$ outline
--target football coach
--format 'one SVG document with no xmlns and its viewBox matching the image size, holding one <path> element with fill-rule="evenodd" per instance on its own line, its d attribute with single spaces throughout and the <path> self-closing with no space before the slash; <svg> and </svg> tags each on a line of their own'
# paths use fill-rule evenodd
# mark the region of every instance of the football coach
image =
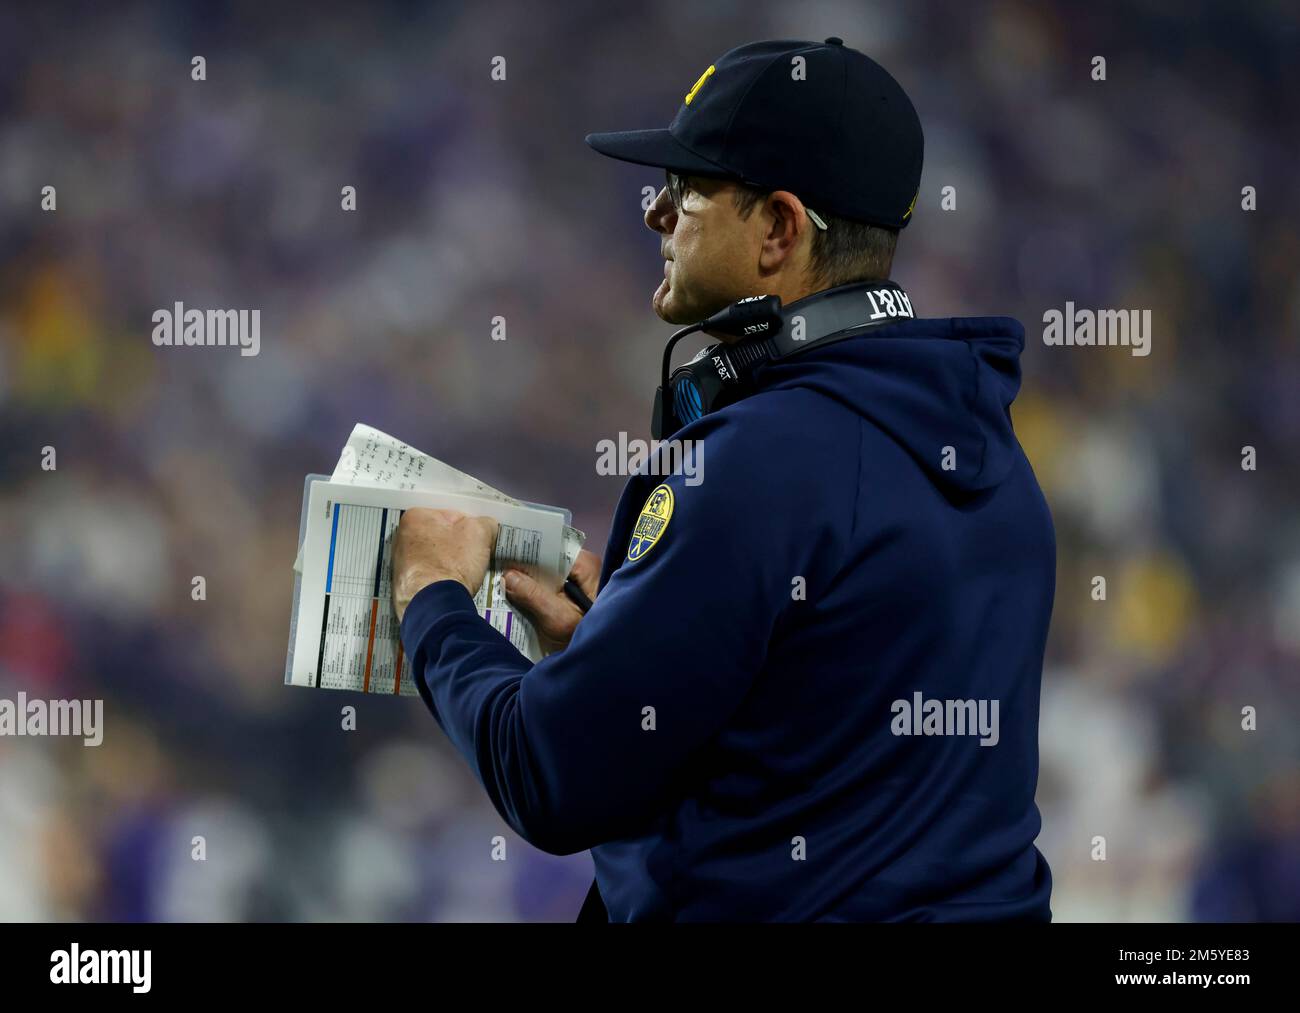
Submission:
<svg viewBox="0 0 1300 1013">
<path fill-rule="evenodd" d="M 709 921 L 1050 920 L 1051 871 L 1036 847 L 1039 687 L 1055 582 L 1055 539 L 1048 507 L 1011 425 L 1025 331 L 1010 317 L 918 319 L 910 295 L 890 277 L 896 241 L 917 208 L 924 143 L 918 115 L 898 82 L 867 56 L 834 39 L 751 43 L 724 54 L 694 82 L 668 128 L 588 135 L 598 153 L 665 170 L 667 183 L 645 215 L 666 263 L 652 306 L 660 318 L 719 340 L 691 362 L 660 376 L 653 434 L 707 455 L 707 474 L 694 485 L 676 474 L 633 474 L 620 498 L 603 562 L 584 552 L 571 577 L 595 602 L 586 614 L 566 596 L 520 575 L 506 577 L 511 602 L 534 619 L 551 653 L 533 665 L 477 614 L 472 600 L 490 562 L 496 522 L 446 511 L 408 510 L 395 534 L 393 584 L 402 637 L 422 699 L 506 820 L 527 842 L 556 855 L 591 849 L 597 878 L 579 919 Z"/>
</svg>

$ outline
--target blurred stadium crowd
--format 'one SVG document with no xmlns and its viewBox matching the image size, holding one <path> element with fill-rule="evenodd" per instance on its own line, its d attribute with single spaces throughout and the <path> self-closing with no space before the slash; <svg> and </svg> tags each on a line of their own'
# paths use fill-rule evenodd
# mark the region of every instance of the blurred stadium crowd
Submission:
<svg viewBox="0 0 1300 1013">
<path fill-rule="evenodd" d="M 726 48 L 762 37 L 843 38 L 889 67 L 918 105 L 928 144 L 922 196 L 895 266 L 922 316 L 1011 315 L 1026 323 L 1025 384 L 1012 416 L 1054 510 L 1060 575 L 1042 701 L 1040 800 L 1057 920 L 1300 919 L 1300 523 L 1295 462 L 1300 438 L 1300 177 L 1294 172 L 1300 89 L 1293 4 L 1131 4 L 1125 14 L 1072 3 L 664 3 L 606 4 L 7 6 L 0 10 L 0 694 L 105 699 L 105 742 L 0 738 L 0 919 L 571 920 L 590 880 L 590 858 L 544 856 L 509 832 L 419 702 L 287 689 L 282 683 L 302 476 L 331 469 L 354 422 L 366 421 L 526 499 L 567 504 L 599 552 L 623 479 L 596 475 L 596 442 L 625 431 L 644 438 L 665 326 L 650 313 L 659 249 L 640 223 L 642 193 L 660 174 L 598 158 L 582 144 L 586 131 L 666 124 L 698 72 Z M 190 306 L 262 309 L 261 352 L 152 346 L 150 314 L 180 299 Z M 1065 305 L 1152 309 L 1153 352 L 1043 346 L 1041 314 Z M 507 837 L 509 861 L 491 862 L 490 838 Z M 357 731 L 340 730 L 342 705 L 358 707 Z M 956 187 L 957 211 L 940 211 L 939 189 Z M 357 212 L 340 210 L 342 186 L 356 186 Z M 39 210 L 45 185 L 57 187 L 57 212 Z M 490 340 L 492 317 L 506 317 L 508 340 Z M 57 471 L 40 470 L 42 447 L 56 447 Z M 1090 79 L 1092 56 L 1107 58 L 1107 80 Z M 1241 210 L 1245 185 L 1257 187 L 1258 211 Z M 1091 599 L 1093 576 L 1107 577 L 1107 601 Z M 506 57 L 506 81 L 490 80 L 492 57 Z M 1242 707 L 1256 707 L 1258 730 L 1242 731 Z M 207 600 L 191 599 L 192 576 L 207 578 Z M 192 56 L 206 58 L 207 80 L 191 80 Z M 1242 470 L 1244 445 L 1257 448 L 1258 470 Z M 191 861 L 195 836 L 206 839 L 206 862 Z"/>
</svg>

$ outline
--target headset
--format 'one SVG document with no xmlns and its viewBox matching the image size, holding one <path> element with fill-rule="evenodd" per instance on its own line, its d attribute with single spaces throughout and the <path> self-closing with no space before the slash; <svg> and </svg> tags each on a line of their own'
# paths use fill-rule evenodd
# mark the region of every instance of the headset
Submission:
<svg viewBox="0 0 1300 1013">
<path fill-rule="evenodd" d="M 890 281 L 851 283 L 822 291 L 783 307 L 777 295 L 745 297 L 703 321 L 676 331 L 664 347 L 661 383 L 656 392 L 650 431 L 655 440 L 668 439 L 685 425 L 753 393 L 752 372 L 761 363 L 783 360 L 813 347 L 820 347 L 858 334 L 864 329 L 915 317 L 909 295 L 898 285 Z M 707 346 L 687 363 L 670 372 L 672 350 L 680 339 L 698 331 L 740 339 Z"/>
</svg>

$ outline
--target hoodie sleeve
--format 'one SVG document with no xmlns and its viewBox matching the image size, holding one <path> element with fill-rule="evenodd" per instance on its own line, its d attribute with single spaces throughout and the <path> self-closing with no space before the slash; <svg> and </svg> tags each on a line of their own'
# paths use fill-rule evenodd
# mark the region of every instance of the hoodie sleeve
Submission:
<svg viewBox="0 0 1300 1013">
<path fill-rule="evenodd" d="M 771 457 L 755 453 L 754 435 L 713 423 L 703 441 L 703 479 L 690 486 L 681 474 L 662 479 L 673 499 L 672 513 L 654 545 L 618 566 L 565 649 L 532 665 L 476 613 L 471 597 L 459 583 L 444 581 L 420 590 L 407 609 L 400 629 L 422 697 L 454 745 L 465 757 L 502 817 L 526 840 L 545 851 L 565 855 L 634 833 L 660 812 L 689 758 L 717 733 L 740 704 L 763 662 L 774 625 L 791 600 L 791 585 L 818 540 L 788 523 L 802 496 L 814 495 L 793 473 L 773 482 Z"/>
</svg>

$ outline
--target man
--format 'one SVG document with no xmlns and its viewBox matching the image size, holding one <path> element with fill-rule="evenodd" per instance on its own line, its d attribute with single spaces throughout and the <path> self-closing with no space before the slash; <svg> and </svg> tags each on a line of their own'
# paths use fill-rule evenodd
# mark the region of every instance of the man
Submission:
<svg viewBox="0 0 1300 1013">
<path fill-rule="evenodd" d="M 422 697 L 512 827 L 540 849 L 562 854 L 592 849 L 601 899 L 611 920 L 1049 920 L 1050 872 L 1036 848 L 1037 702 L 1054 585 L 1055 547 L 1049 511 L 1010 425 L 1024 331 L 1012 318 L 913 319 L 907 294 L 887 286 L 896 236 L 910 221 L 919 187 L 923 138 L 915 110 L 898 84 L 869 58 L 830 38 L 825 43 L 761 42 L 727 52 L 693 86 L 669 129 L 588 136 L 598 152 L 668 170 L 668 183 L 646 215 L 667 263 L 652 306 L 666 322 L 698 322 L 749 296 L 778 295 L 788 313 L 849 304 L 859 317 L 802 348 L 782 331 L 785 354 L 764 346 L 745 395 L 711 411 L 698 405 L 674 434 L 707 460 L 703 482 L 635 474 L 622 494 L 601 570 L 590 553 L 579 560 L 573 577 L 598 599 L 585 617 L 564 596 L 521 576 L 511 579 L 510 599 L 534 618 L 555 652 L 532 666 L 476 614 L 471 598 L 483 579 L 495 533 L 493 522 L 440 511 L 409 510 L 395 535 L 393 596 Z M 724 337 L 737 361 L 753 341 Z"/>
</svg>

